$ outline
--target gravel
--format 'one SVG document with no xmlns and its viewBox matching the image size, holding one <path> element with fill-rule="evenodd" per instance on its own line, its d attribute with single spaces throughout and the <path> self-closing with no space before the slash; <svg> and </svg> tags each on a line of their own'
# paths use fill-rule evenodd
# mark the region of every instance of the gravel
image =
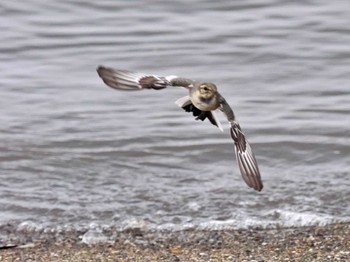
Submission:
<svg viewBox="0 0 350 262">
<path fill-rule="evenodd" d="M 190 230 L 171 232 L 164 231 L 160 232 L 145 232 L 139 229 L 133 229 L 121 232 L 111 229 L 106 232 L 99 232 L 101 241 L 92 241 L 90 245 L 82 241 L 85 231 L 39 232 L 19 232 L 5 226 L 0 226 L 0 261 L 58 261 L 62 262 L 87 261 L 202 261 L 331 261 L 350 261 L 350 223 L 340 223 L 323 226 L 315 226 L 292 228 L 233 230 L 206 231 L 198 230 Z"/>
</svg>

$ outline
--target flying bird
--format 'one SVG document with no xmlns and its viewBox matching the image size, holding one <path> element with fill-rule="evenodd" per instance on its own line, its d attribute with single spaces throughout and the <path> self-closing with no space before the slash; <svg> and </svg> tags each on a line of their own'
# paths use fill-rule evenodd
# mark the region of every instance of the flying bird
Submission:
<svg viewBox="0 0 350 262">
<path fill-rule="evenodd" d="M 137 90 L 150 89 L 158 90 L 173 86 L 178 87 L 183 87 L 188 89 L 188 95 L 177 100 L 176 104 L 187 112 L 193 113 L 197 120 L 203 120 L 208 119 L 213 124 L 223 131 L 222 127 L 219 121 L 216 117 L 214 112 L 217 108 L 224 113 L 230 125 L 230 132 L 233 140 L 237 162 L 242 176 L 247 185 L 257 191 L 261 191 L 263 186 L 258 165 L 252 150 L 238 122 L 237 122 L 233 111 L 222 95 L 218 92 L 215 84 L 208 82 L 199 82 L 186 78 L 179 77 L 171 75 L 165 77 L 117 69 L 101 66 L 97 68 L 98 74 L 106 85 L 115 89 L 133 91 Z"/>
</svg>

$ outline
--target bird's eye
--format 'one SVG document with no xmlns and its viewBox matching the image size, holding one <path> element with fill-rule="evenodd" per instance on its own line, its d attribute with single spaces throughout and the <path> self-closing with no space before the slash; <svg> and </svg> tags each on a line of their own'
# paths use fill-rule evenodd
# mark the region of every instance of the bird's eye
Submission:
<svg viewBox="0 0 350 262">
<path fill-rule="evenodd" d="M 205 87 L 204 85 L 203 90 L 208 91 L 208 89 L 206 85 Z"/>
</svg>

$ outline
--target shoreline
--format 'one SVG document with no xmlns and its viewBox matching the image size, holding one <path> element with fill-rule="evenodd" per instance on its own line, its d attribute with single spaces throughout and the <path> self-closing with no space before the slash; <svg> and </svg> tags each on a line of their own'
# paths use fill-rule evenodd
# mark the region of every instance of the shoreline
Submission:
<svg viewBox="0 0 350 262">
<path fill-rule="evenodd" d="M 33 237 L 27 232 L 8 232 L 12 237 L 18 234 L 23 234 L 22 239 L 26 238 L 25 242 L 18 244 L 11 243 L 11 237 L 6 238 L 7 244 L 2 241 L 0 251 L 0 261 L 128 261 L 283 261 L 350 261 L 350 222 L 345 223 L 339 223 L 322 226 L 310 226 L 290 228 L 261 229 L 215 230 L 210 231 L 196 230 L 188 230 L 172 232 L 145 232 L 139 229 L 128 230 L 121 232 L 112 232 L 113 240 L 105 241 L 100 243 L 88 245 L 82 242 L 81 236 L 86 232 L 78 231 L 63 232 L 53 235 L 47 234 L 41 238 Z M 2 240 L 6 230 L 2 228 L 1 235 Z"/>
</svg>

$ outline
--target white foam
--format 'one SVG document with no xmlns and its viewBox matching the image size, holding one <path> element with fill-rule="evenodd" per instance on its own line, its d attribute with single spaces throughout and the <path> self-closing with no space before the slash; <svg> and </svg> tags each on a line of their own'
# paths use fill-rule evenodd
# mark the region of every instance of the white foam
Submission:
<svg viewBox="0 0 350 262">
<path fill-rule="evenodd" d="M 187 205 L 187 206 L 191 211 L 196 212 L 200 210 L 202 208 L 200 204 L 196 202 L 189 202 Z"/>
<path fill-rule="evenodd" d="M 281 224 L 282 226 L 289 227 L 307 226 L 312 225 L 325 225 L 325 224 L 337 222 L 334 217 L 328 215 L 303 212 L 299 212 L 286 210 L 275 210 L 273 215 L 278 217 L 277 221 L 276 222 Z"/>
<path fill-rule="evenodd" d="M 109 238 L 103 234 L 101 229 L 97 228 L 91 228 L 80 238 L 82 238 L 82 242 L 89 245 L 92 245 L 106 243 L 110 242 Z"/>
<path fill-rule="evenodd" d="M 43 226 L 41 224 L 33 222 L 34 221 L 24 221 L 17 226 L 17 231 L 24 232 L 28 232 L 26 233 L 33 232 L 39 231 L 43 229 Z"/>
<path fill-rule="evenodd" d="M 139 229 L 146 230 L 149 228 L 149 225 L 145 220 L 133 217 L 132 217 L 123 221 L 121 226 L 121 230 Z"/>
</svg>

